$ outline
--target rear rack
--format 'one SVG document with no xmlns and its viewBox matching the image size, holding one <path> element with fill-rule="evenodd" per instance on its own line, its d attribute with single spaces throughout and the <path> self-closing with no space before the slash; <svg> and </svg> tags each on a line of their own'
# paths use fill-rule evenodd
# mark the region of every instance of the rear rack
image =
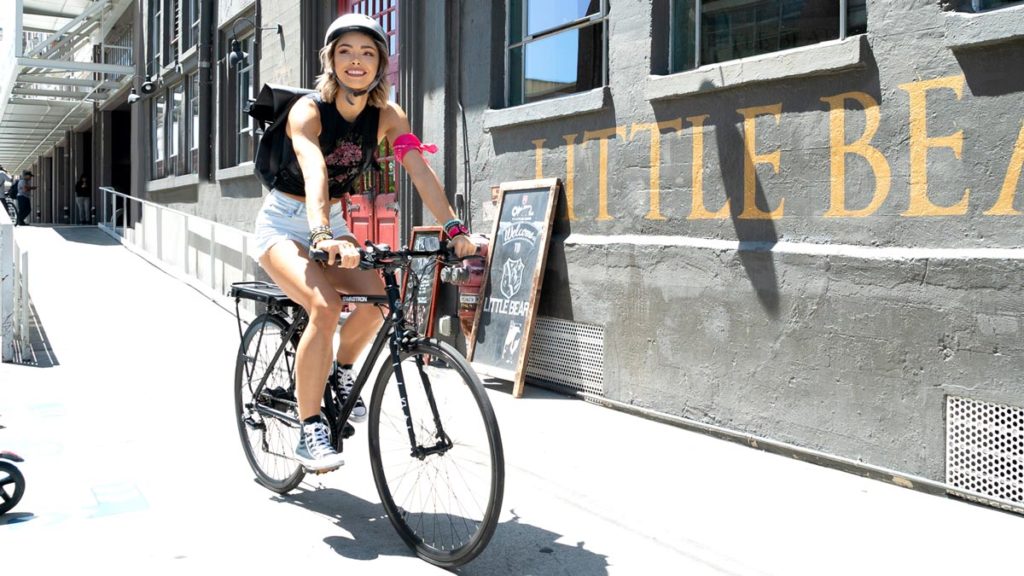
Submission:
<svg viewBox="0 0 1024 576">
<path fill-rule="evenodd" d="M 251 300 L 281 307 L 295 307 L 299 305 L 288 297 L 278 286 L 272 283 L 261 281 L 246 281 L 232 283 L 230 291 L 230 295 L 236 299 L 246 299 Z"/>
</svg>

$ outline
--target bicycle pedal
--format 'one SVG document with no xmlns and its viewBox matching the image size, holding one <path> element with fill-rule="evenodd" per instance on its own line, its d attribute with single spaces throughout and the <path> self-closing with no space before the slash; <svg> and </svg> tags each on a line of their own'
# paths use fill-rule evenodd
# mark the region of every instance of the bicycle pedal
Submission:
<svg viewBox="0 0 1024 576">
<path fill-rule="evenodd" d="M 260 422 L 258 422 L 250 416 L 245 416 L 243 420 L 246 426 L 251 429 L 258 430 L 265 429 L 264 425 Z"/>
<path fill-rule="evenodd" d="M 342 439 L 347 439 L 355 434 L 355 429 L 350 423 L 346 422 L 343 427 L 341 435 Z"/>
</svg>

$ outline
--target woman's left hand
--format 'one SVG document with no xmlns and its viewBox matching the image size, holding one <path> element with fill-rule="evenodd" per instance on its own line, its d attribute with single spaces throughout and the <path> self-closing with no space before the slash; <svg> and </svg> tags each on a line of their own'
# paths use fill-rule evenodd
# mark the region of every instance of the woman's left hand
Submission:
<svg viewBox="0 0 1024 576">
<path fill-rule="evenodd" d="M 465 234 L 459 234 L 449 242 L 458 258 L 463 258 L 477 254 L 478 249 L 477 245 Z"/>
</svg>

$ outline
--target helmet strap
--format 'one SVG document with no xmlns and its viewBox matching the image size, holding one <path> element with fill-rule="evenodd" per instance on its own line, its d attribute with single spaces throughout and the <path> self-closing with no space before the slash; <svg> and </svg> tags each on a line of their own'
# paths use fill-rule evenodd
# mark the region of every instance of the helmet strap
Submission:
<svg viewBox="0 0 1024 576">
<path fill-rule="evenodd" d="M 343 90 L 345 94 L 346 101 L 351 105 L 355 104 L 352 99 L 353 96 L 358 97 L 362 96 L 375 89 L 381 82 L 382 75 L 378 73 L 374 81 L 366 89 L 354 90 L 348 86 L 332 71 L 331 73 L 337 83 Z"/>
</svg>

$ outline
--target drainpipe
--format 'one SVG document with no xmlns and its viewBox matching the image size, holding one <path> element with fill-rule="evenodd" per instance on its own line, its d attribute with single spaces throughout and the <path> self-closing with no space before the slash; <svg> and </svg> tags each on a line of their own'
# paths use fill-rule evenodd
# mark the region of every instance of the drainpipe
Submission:
<svg viewBox="0 0 1024 576">
<path fill-rule="evenodd" d="M 212 91 L 215 56 L 214 30 L 216 26 L 212 2 L 200 2 L 200 18 L 198 75 L 200 87 L 199 104 L 199 123 L 198 164 L 197 171 L 201 182 L 211 182 L 213 172 L 212 165 L 214 138 L 213 132 L 214 100 Z"/>
</svg>

